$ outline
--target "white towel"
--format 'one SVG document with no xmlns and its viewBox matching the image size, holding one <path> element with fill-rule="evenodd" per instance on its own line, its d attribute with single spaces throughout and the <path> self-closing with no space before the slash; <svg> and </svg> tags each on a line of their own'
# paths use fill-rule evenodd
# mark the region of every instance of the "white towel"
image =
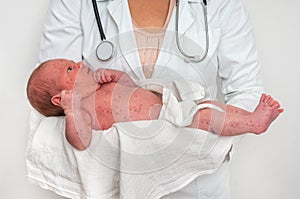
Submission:
<svg viewBox="0 0 300 199">
<path fill-rule="evenodd" d="M 178 127 L 191 121 L 193 113 L 198 109 L 193 100 L 204 98 L 204 92 L 202 87 L 193 82 L 173 82 L 163 88 L 163 105 L 160 120 L 131 122 L 114 124 L 112 128 L 104 131 L 94 131 L 91 145 L 86 151 L 78 151 L 68 144 L 64 136 L 64 128 L 65 122 L 63 117 L 43 117 L 34 111 L 30 126 L 30 133 L 27 151 L 27 164 L 28 178 L 33 182 L 38 183 L 41 187 L 52 190 L 64 197 L 98 199 L 108 198 L 117 199 L 155 199 L 180 189 L 200 175 L 214 172 L 223 161 L 232 144 L 232 137 L 221 137 L 211 133 L 197 129 Z M 169 104 L 175 103 L 177 107 Z M 175 125 L 170 122 L 175 122 Z"/>
</svg>

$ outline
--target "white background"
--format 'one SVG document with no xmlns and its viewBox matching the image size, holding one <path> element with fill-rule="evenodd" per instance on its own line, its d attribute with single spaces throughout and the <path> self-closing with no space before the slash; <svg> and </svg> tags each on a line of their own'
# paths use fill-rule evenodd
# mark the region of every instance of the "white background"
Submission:
<svg viewBox="0 0 300 199">
<path fill-rule="evenodd" d="M 233 199 L 300 199 L 300 193 L 300 128 L 299 113 L 300 85 L 299 81 L 300 71 L 299 61 L 300 29 L 300 2 L 296 0 L 243 0 L 250 14 L 260 56 L 263 66 L 263 73 L 266 90 L 280 101 L 285 110 L 284 114 L 273 124 L 266 134 L 260 136 L 248 135 L 238 143 L 231 165 L 231 183 Z M 61 199 L 62 197 L 56 195 L 37 186 L 28 183 L 26 175 L 25 154 L 28 132 L 29 106 L 26 99 L 25 90 L 27 79 L 37 61 L 40 37 L 46 12 L 48 5 L 48 1 L 34 0 L 2 1 L 0 9 L 0 64 L 1 69 L 0 76 L 1 101 L 0 132 L 0 199 L 20 199 L 24 198 L 37 199 Z"/>
</svg>

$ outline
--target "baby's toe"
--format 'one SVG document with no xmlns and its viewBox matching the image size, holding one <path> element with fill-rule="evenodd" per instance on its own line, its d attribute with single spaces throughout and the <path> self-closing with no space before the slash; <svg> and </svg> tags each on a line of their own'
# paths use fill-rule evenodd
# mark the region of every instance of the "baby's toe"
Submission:
<svg viewBox="0 0 300 199">
<path fill-rule="evenodd" d="M 261 96 L 260 101 L 261 102 L 265 102 L 266 96 L 267 95 L 263 93 Z"/>
<path fill-rule="evenodd" d="M 266 100 L 267 103 L 269 103 L 272 99 L 270 95 L 267 95 Z"/>
<path fill-rule="evenodd" d="M 276 109 L 280 108 L 280 107 L 279 103 L 276 103 L 271 106 L 274 107 Z"/>
</svg>

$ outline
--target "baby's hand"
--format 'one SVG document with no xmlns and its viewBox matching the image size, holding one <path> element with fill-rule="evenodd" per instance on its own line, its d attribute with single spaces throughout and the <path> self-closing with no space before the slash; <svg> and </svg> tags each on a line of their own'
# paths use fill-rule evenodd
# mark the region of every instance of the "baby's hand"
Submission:
<svg viewBox="0 0 300 199">
<path fill-rule="evenodd" d="M 115 77 L 114 73 L 111 71 L 113 70 L 105 69 L 100 68 L 102 69 L 97 69 L 94 74 L 94 77 L 95 81 L 99 83 L 100 84 L 108 83 L 114 81 Z"/>
<path fill-rule="evenodd" d="M 66 115 L 72 113 L 74 109 L 78 109 L 81 108 L 81 96 L 78 92 L 70 90 L 63 90 L 61 93 L 61 106 L 64 110 L 64 112 Z"/>
<path fill-rule="evenodd" d="M 126 86 L 135 87 L 136 85 L 133 80 L 129 77 L 129 75 L 123 72 L 118 70 L 106 69 L 99 69 L 95 71 L 94 76 L 95 81 L 99 83 L 100 84 L 113 82 L 117 82 L 126 85 Z"/>
</svg>

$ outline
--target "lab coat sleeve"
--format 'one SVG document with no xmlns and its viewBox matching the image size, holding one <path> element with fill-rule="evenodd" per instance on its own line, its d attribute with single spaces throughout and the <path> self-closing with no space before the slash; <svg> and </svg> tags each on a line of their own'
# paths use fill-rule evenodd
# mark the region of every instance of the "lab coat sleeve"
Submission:
<svg viewBox="0 0 300 199">
<path fill-rule="evenodd" d="M 219 74 L 222 80 L 222 92 L 224 95 L 226 103 L 245 109 L 249 111 L 253 111 L 257 104 L 261 94 L 264 90 L 264 88 L 261 79 L 260 70 L 261 66 L 258 60 L 257 52 L 254 41 L 254 37 L 248 15 L 243 6 L 241 0 L 228 0 L 224 5 L 223 14 L 221 15 L 220 24 L 222 36 L 218 50 Z"/>
<path fill-rule="evenodd" d="M 50 59 L 59 58 L 66 58 L 77 62 L 82 59 L 82 41 L 83 35 L 80 23 L 81 0 L 50 0 L 50 3 L 44 27 L 44 31 L 41 40 L 39 62 L 42 62 Z"/>
</svg>

